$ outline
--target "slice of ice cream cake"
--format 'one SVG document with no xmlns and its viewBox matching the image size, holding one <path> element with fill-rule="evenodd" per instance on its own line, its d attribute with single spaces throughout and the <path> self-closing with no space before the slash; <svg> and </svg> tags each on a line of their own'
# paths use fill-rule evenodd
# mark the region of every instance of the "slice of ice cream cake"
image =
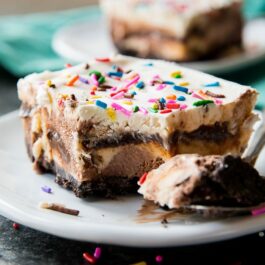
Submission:
<svg viewBox="0 0 265 265">
<path fill-rule="evenodd" d="M 121 193 L 136 189 L 136 181 L 143 173 L 155 168 L 176 154 L 187 153 L 198 153 L 203 155 L 232 153 L 239 156 L 246 147 L 256 118 L 252 111 L 256 101 L 257 93 L 254 89 L 223 80 L 212 76 L 182 67 L 178 64 L 155 60 L 146 60 L 116 55 L 110 58 L 101 58 L 59 71 L 33 74 L 19 80 L 18 85 L 19 98 L 22 102 L 20 115 L 23 121 L 27 148 L 36 170 L 43 172 L 54 172 L 58 183 L 73 190 L 77 196 L 84 197 L 90 194 L 108 195 L 112 193 Z"/>
</svg>

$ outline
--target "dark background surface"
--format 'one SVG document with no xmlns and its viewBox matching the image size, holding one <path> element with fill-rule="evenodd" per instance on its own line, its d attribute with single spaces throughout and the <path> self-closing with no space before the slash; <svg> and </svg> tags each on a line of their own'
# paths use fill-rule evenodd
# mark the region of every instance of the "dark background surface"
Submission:
<svg viewBox="0 0 265 265">
<path fill-rule="evenodd" d="M 145 249 L 129 248 L 113 246 L 101 246 L 103 251 L 101 259 L 96 263 L 104 265 L 128 265 L 144 261 L 149 265 L 156 264 L 155 259 L 156 255 L 161 255 L 165 258 L 163 264 L 182 265 L 191 264 L 216 265 L 220 264 L 225 265 L 242 265 L 246 264 L 255 265 L 265 265 L 265 237 L 263 233 L 255 233 L 253 235 L 223 242 L 197 246 L 176 248 Z M 13 265 L 17 264 L 26 265 L 30 265 L 37 264 L 41 265 L 52 264 L 52 265 L 89 264 L 83 260 L 82 256 L 83 252 L 87 252 L 93 255 L 94 249 L 99 245 L 79 242 L 63 239 L 40 232 L 21 226 L 16 231 L 13 227 L 13 222 L 5 218 L 0 216 L 0 265 L 8 264 Z M 16 85 L 17 79 L 0 68 L 0 115 L 7 113 L 19 107 L 19 102 L 17 98 Z M 1 171 L 0 173 L 0 182 L 1 180 Z"/>
</svg>

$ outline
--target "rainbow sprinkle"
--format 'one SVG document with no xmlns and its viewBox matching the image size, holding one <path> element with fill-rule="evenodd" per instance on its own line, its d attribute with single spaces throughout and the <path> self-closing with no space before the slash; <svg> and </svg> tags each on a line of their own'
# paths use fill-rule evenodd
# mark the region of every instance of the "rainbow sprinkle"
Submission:
<svg viewBox="0 0 265 265">
<path fill-rule="evenodd" d="M 142 89 L 146 86 L 145 85 L 143 81 L 141 81 L 137 83 L 136 86 L 137 88 Z"/>
<path fill-rule="evenodd" d="M 138 75 L 132 79 L 125 87 L 126 88 L 128 88 L 132 85 L 136 83 L 137 83 L 140 78 L 140 76 Z"/>
<path fill-rule="evenodd" d="M 139 111 L 143 113 L 143 114 L 147 114 L 148 112 L 145 108 L 141 107 L 140 106 Z"/>
<path fill-rule="evenodd" d="M 131 116 L 132 112 L 126 109 L 120 105 L 116 103 L 112 103 L 111 106 L 113 108 L 117 110 L 118 111 L 119 111 L 125 115 L 129 117 Z"/>
<path fill-rule="evenodd" d="M 79 78 L 79 76 L 77 75 L 75 76 L 68 81 L 66 85 L 69 86 L 73 86 L 75 83 Z"/>
<path fill-rule="evenodd" d="M 112 99 L 119 99 L 123 98 L 123 97 L 125 93 L 124 91 L 121 91 L 112 96 Z"/>
<path fill-rule="evenodd" d="M 107 114 L 111 121 L 114 121 L 112 122 L 116 121 L 116 113 L 114 109 L 112 108 L 107 108 L 106 113 L 107 111 Z"/>
<path fill-rule="evenodd" d="M 111 77 L 113 76 L 118 77 L 122 77 L 123 75 L 123 73 L 121 72 L 108 72 L 108 74 L 107 75 Z"/>
<path fill-rule="evenodd" d="M 180 96 L 176 99 L 179 101 L 185 101 L 187 99 L 183 96 Z"/>
<path fill-rule="evenodd" d="M 163 84 L 170 85 L 175 85 L 175 83 L 171 81 L 163 81 Z"/>
<path fill-rule="evenodd" d="M 41 189 L 42 191 L 50 194 L 51 192 L 52 194 L 52 189 L 51 188 L 47 186 L 45 186 L 41 187 Z"/>
<path fill-rule="evenodd" d="M 157 263 L 159 263 L 163 262 L 163 256 L 159 255 L 158 256 L 157 255 L 155 259 Z"/>
<path fill-rule="evenodd" d="M 97 259 L 99 259 L 101 256 L 102 251 L 100 247 L 97 247 L 94 252 L 94 257 Z"/>
<path fill-rule="evenodd" d="M 107 104 L 105 102 L 98 100 L 97 99 L 95 103 L 96 105 L 97 106 L 101 108 L 106 109 L 107 108 Z"/>
<path fill-rule="evenodd" d="M 265 207 L 261 207 L 263 208 L 258 208 L 251 211 L 251 214 L 254 216 L 260 215 L 265 213 Z"/>
<path fill-rule="evenodd" d="M 182 75 L 180 71 L 176 71 L 170 74 L 172 75 L 169 75 L 173 78 L 182 78 Z"/>
<path fill-rule="evenodd" d="M 203 85 L 206 87 L 219 87 L 220 86 L 220 82 L 216 81 L 217 82 L 210 83 Z"/>
<path fill-rule="evenodd" d="M 174 90 L 186 93 L 188 93 L 189 89 L 188 91 L 188 88 L 180 86 L 178 86 L 174 85 L 173 88 Z"/>
<path fill-rule="evenodd" d="M 134 114 L 135 113 L 139 111 L 139 107 L 138 106 L 134 106 L 133 109 Z"/>
<path fill-rule="evenodd" d="M 199 107 L 200 106 L 204 106 L 215 102 L 211 100 L 199 100 L 201 101 L 197 101 L 193 103 L 193 106 Z"/>
</svg>

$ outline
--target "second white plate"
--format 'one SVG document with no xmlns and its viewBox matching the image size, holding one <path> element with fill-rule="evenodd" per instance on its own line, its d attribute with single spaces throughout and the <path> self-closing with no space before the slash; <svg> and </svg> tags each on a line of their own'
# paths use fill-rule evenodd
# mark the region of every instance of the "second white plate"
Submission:
<svg viewBox="0 0 265 265">
<path fill-rule="evenodd" d="M 89 58 L 102 57 L 107 56 L 116 51 L 111 41 L 106 24 L 103 18 L 100 16 L 96 19 L 84 22 L 79 22 L 61 29 L 56 33 L 53 39 L 53 48 L 59 55 L 69 61 L 77 63 L 82 62 Z M 231 57 L 213 60 L 183 63 L 183 65 L 195 69 L 213 74 L 219 74 L 228 73 L 234 70 L 240 69 L 265 59 L 265 18 L 260 18 L 249 22 L 245 26 L 243 36 L 243 40 L 245 49 L 244 53 L 237 55 Z"/>
</svg>

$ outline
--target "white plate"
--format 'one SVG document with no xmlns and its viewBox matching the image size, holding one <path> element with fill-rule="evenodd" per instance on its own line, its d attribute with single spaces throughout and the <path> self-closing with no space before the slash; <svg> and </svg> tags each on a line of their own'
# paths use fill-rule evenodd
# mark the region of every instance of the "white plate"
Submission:
<svg viewBox="0 0 265 265">
<path fill-rule="evenodd" d="M 102 57 L 107 56 L 115 51 L 110 39 L 104 18 L 100 17 L 97 19 L 84 22 L 79 22 L 61 29 L 56 33 L 53 39 L 53 48 L 58 54 L 69 61 L 77 63 L 82 62 L 89 58 L 94 58 L 98 56 Z M 226 73 L 249 66 L 265 59 L 265 18 L 260 18 L 255 20 L 254 20 L 247 23 L 244 29 L 244 42 L 245 52 L 241 54 L 232 57 L 215 60 L 203 61 L 184 63 L 182 64 L 188 67 L 213 74 L 221 74 Z"/>
<path fill-rule="evenodd" d="M 136 221 L 138 211 L 143 203 L 143 199 L 139 196 L 124 197 L 114 200 L 93 198 L 86 200 L 76 198 L 73 194 L 54 183 L 53 176 L 47 174 L 39 176 L 33 172 L 23 142 L 23 134 L 17 111 L 0 118 L 0 213 L 14 221 L 38 230 L 62 237 L 92 242 L 146 247 L 177 246 L 203 243 L 227 239 L 259 231 L 265 228 L 265 215 L 254 217 L 250 216 L 225 219 L 204 220 L 200 219 L 177 217 L 169 223 L 166 229 L 160 222 L 140 223 Z M 80 216 L 77 217 L 39 208 L 39 203 L 43 201 L 61 203 L 71 208 L 80 210 Z M 53 194 L 44 193 L 40 188 L 45 185 L 52 188 Z M 261 162 L 258 167 L 265 175 L 265 165 Z M 265 159 L 265 151 L 262 156 L 261 161 Z"/>
</svg>

